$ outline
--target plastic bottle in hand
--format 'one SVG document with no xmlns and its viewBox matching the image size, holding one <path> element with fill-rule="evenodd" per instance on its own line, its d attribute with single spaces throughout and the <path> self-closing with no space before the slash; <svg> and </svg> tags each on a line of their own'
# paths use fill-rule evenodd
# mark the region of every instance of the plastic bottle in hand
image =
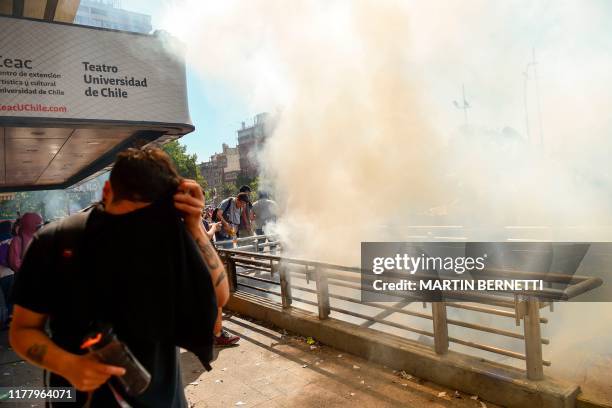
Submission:
<svg viewBox="0 0 612 408">
<path fill-rule="evenodd" d="M 151 375 L 144 366 L 140 363 L 123 342 L 119 341 L 117 337 L 110 326 L 104 325 L 100 325 L 97 329 L 88 335 L 81 346 L 81 348 L 92 352 L 101 362 L 125 368 L 126 372 L 123 376 L 117 378 L 118 381 L 128 395 L 135 396 L 141 395 L 148 387 L 151 381 Z"/>
<path fill-rule="evenodd" d="M 237 246 L 237 236 L 236 227 L 232 226 L 230 232 L 230 238 L 231 236 L 233 248 L 236 248 Z"/>
</svg>

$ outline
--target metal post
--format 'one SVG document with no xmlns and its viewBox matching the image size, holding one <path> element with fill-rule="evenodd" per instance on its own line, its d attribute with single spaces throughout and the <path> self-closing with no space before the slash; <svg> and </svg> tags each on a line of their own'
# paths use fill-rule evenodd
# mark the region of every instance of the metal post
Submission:
<svg viewBox="0 0 612 408">
<path fill-rule="evenodd" d="M 449 346 L 446 306 L 445 302 L 432 302 L 433 334 L 434 332 L 434 349 L 437 354 L 447 354 Z"/>
<path fill-rule="evenodd" d="M 539 301 L 534 297 L 530 297 L 525 301 L 526 312 L 524 316 L 524 326 L 525 346 L 526 360 L 527 378 L 530 380 L 540 380 L 544 379 L 543 364 L 541 334 L 539 310 Z"/>
<path fill-rule="evenodd" d="M 286 265 L 277 264 L 279 272 L 281 293 L 282 305 L 283 308 L 287 308 L 291 306 L 292 300 L 290 279 L 290 275 L 287 271 Z"/>
<path fill-rule="evenodd" d="M 231 255 L 227 255 L 226 258 L 226 271 L 228 275 L 230 286 L 230 292 L 236 292 L 238 287 L 237 277 L 236 272 L 236 268 L 235 263 Z"/>
<path fill-rule="evenodd" d="M 323 271 L 320 267 L 316 267 L 315 271 L 315 275 L 317 292 L 318 310 L 319 314 L 319 319 L 323 320 L 328 318 L 330 314 L 330 309 L 329 290 L 327 277 Z"/>
</svg>

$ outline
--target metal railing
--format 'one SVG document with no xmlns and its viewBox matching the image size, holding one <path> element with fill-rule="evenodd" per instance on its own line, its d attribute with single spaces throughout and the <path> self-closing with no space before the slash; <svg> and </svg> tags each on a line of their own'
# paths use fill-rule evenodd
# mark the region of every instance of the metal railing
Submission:
<svg viewBox="0 0 612 408">
<path fill-rule="evenodd" d="M 269 252 L 274 251 L 280 247 L 280 243 L 274 235 L 254 235 L 252 236 L 214 242 L 217 248 L 230 248 L 238 250 L 252 250 L 256 252 Z"/>
<path fill-rule="evenodd" d="M 541 336 L 541 324 L 548 323 L 548 319 L 540 316 L 540 308 L 553 306 L 551 302 L 538 300 L 544 297 L 551 300 L 567 300 L 600 285 L 602 280 L 590 277 L 520 272 L 521 279 L 528 277 L 535 279 L 550 277 L 551 281 L 567 285 L 564 290 L 547 287 L 541 292 L 510 296 L 464 292 L 452 292 L 453 301 L 441 302 L 431 302 L 431 314 L 407 309 L 389 304 L 369 303 L 365 306 L 382 310 L 380 314 L 372 316 L 338 305 L 336 301 L 363 304 L 360 298 L 338 293 L 329 287 L 361 290 L 361 272 L 359 268 L 269 254 L 258 252 L 263 236 L 238 239 L 239 248 L 217 249 L 226 264 L 233 292 L 242 288 L 279 297 L 283 308 L 291 307 L 293 301 L 317 307 L 319 320 L 326 319 L 334 312 L 364 320 L 368 322 L 381 324 L 432 338 L 434 351 L 441 355 L 448 353 L 450 343 L 456 344 L 524 361 L 528 380 L 539 380 L 544 378 L 543 366 L 550 366 L 551 362 L 542 358 L 542 345 L 549 344 L 549 340 Z M 449 335 L 449 325 L 518 340 L 524 342 L 524 354 L 478 341 L 469 340 Z M 523 322 L 522 333 L 461 320 L 448 318 L 447 313 L 448 308 L 458 309 L 512 319 L 518 327 Z M 394 313 L 431 321 L 431 330 L 411 326 L 385 318 Z M 315 299 L 295 296 L 294 290 L 314 295 Z M 423 302 L 423 297 L 416 294 L 406 294 L 415 302 Z M 297 284 L 296 279 L 314 283 L 314 288 Z M 511 272 L 499 270 L 499 276 L 508 277 Z M 277 242 L 273 240 L 265 244 L 276 248 Z M 256 271 L 265 276 L 257 276 L 247 273 Z M 255 252 L 245 251 L 246 248 L 253 248 Z"/>
</svg>

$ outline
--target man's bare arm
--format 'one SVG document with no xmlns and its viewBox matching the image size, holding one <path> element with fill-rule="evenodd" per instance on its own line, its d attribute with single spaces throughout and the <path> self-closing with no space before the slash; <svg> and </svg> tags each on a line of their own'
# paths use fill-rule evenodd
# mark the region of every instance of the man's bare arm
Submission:
<svg viewBox="0 0 612 408">
<path fill-rule="evenodd" d="M 220 307 L 224 306 L 227 302 L 229 298 L 229 286 L 226 275 L 225 269 L 219 257 L 211 243 L 205 230 L 202 220 L 202 211 L 204 207 L 204 196 L 200 186 L 194 180 L 183 180 L 181 183 L 177 192 L 174 196 L 174 203 L 176 208 L 183 213 L 184 224 L 200 250 L 203 259 L 209 271 L 214 287 L 218 305 Z"/>
<path fill-rule="evenodd" d="M 217 230 L 218 230 L 217 223 L 212 223 L 211 222 L 210 227 L 206 233 L 210 241 L 211 240 L 214 238 L 214 237 Z"/>
<path fill-rule="evenodd" d="M 229 285 L 225 268 L 211 242 L 202 225 L 199 231 L 190 231 L 200 251 L 203 259 L 208 269 L 212 279 L 217 299 L 218 306 L 220 307 L 224 306 L 229 298 Z"/>
<path fill-rule="evenodd" d="M 50 370 L 56 373 L 63 371 L 65 364 L 70 362 L 72 354 L 63 350 L 53 343 L 44 330 L 45 323 L 47 319 L 46 315 L 35 313 L 16 305 L 15 308 L 14 318 L 9 333 L 11 345 L 17 354 L 33 364 Z"/>
<path fill-rule="evenodd" d="M 44 329 L 47 316 L 16 305 L 14 311 L 13 320 L 11 324 L 9 335 L 11 345 L 16 353 L 34 365 L 44 368 L 65 378 L 81 391 L 90 391 L 94 390 L 107 381 L 111 375 L 122 375 L 126 372 L 123 368 L 108 365 L 101 363 L 91 356 L 76 355 L 66 351 L 59 347 L 49 338 Z"/>
<path fill-rule="evenodd" d="M 223 217 L 223 211 L 220 209 L 217 210 L 217 217 L 220 223 L 221 222 L 222 223 L 222 227 L 227 233 L 231 233 L 232 228 L 231 227 L 227 220 Z"/>
</svg>

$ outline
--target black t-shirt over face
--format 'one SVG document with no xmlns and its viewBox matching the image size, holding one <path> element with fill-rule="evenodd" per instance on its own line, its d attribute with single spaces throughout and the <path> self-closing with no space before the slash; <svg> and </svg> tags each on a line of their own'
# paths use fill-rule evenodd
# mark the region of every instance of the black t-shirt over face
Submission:
<svg viewBox="0 0 612 408">
<path fill-rule="evenodd" d="M 69 352 L 82 353 L 79 346 L 94 323 L 110 323 L 114 331 L 152 375 L 152 382 L 144 394 L 136 398 L 125 397 L 132 407 L 185 407 L 186 403 L 180 376 L 177 345 L 197 350 L 202 339 L 208 340 L 216 317 L 216 301 L 210 277 L 198 250 L 170 203 L 152 205 L 123 215 L 111 215 L 99 207 L 93 209 L 87 220 L 87 226 L 75 248 L 63 248 L 62 223 L 48 225 L 36 235 L 26 255 L 22 268 L 16 278 L 13 295 L 15 303 L 30 310 L 49 315 L 51 336 L 54 342 Z M 108 387 L 104 385 L 95 393 L 92 406 L 109 407 L 117 405 Z M 50 386 L 66 384 L 65 379 L 52 375 Z"/>
</svg>

